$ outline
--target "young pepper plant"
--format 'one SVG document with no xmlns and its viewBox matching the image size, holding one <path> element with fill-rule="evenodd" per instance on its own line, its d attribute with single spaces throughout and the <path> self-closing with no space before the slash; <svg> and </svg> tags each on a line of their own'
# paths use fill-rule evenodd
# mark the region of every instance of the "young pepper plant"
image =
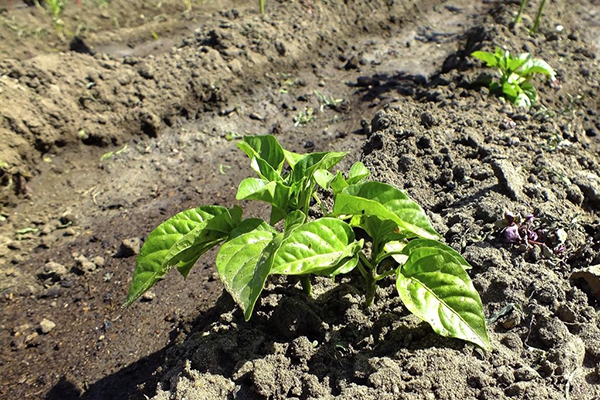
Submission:
<svg viewBox="0 0 600 400">
<path fill-rule="evenodd" d="M 509 51 L 496 47 L 494 53 L 483 51 L 475 51 L 470 55 L 485 62 L 487 66 L 497 69 L 500 75 L 500 82 L 490 81 L 489 85 L 490 91 L 499 91 L 503 93 L 507 99 L 517 106 L 527 108 L 537 101 L 537 91 L 530 81 L 535 74 L 542 74 L 548 76 L 553 82 L 555 79 L 555 71 L 543 60 L 534 58 L 528 53 L 523 53 L 515 57 Z"/>
<path fill-rule="evenodd" d="M 366 281 L 365 303 L 368 307 L 375 299 L 377 282 L 395 275 L 397 291 L 408 310 L 429 324 L 439 334 L 472 342 L 486 349 L 490 348 L 481 301 L 466 271 L 470 266 L 456 251 L 438 241 L 439 237 L 422 208 L 399 189 L 381 182 L 366 181 L 370 171 L 361 163 L 355 163 L 347 174 L 330 172 L 346 154 L 338 152 L 299 154 L 284 150 L 274 137 L 270 136 L 247 136 L 237 145 L 249 156 L 252 169 L 258 174 L 258 178 L 246 178 L 241 182 L 236 196 L 238 200 L 258 200 L 271 204 L 271 214 L 268 222 L 258 218 L 243 219 L 241 207 L 204 206 L 181 212 L 161 224 L 149 235 L 140 252 L 125 307 L 129 305 L 157 282 L 174 266 L 185 278 L 199 257 L 213 247 L 221 245 L 216 258 L 216 268 L 225 288 L 239 306 L 248 320 L 270 275 L 300 275 L 305 291 L 310 292 L 310 275 L 334 277 L 358 269 Z M 332 210 L 327 210 L 317 195 L 318 186 L 333 193 L 334 199 Z M 320 205 L 323 215 L 309 221 L 308 211 L 313 199 Z M 366 239 L 357 240 L 358 230 Z"/>
</svg>

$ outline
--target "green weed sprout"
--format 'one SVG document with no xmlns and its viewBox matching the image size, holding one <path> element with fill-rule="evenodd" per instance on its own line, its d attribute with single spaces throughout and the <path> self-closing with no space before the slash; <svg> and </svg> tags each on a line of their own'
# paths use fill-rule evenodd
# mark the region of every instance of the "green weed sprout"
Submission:
<svg viewBox="0 0 600 400">
<path fill-rule="evenodd" d="M 259 10 L 260 14 L 264 14 L 265 12 L 265 4 L 266 0 L 258 0 L 259 6 Z"/>
<path fill-rule="evenodd" d="M 318 91 L 316 89 L 314 92 L 320 103 L 320 107 L 319 108 L 320 112 L 324 112 L 325 107 L 326 108 L 332 108 L 336 107 L 339 103 L 343 102 L 343 99 L 337 99 L 332 96 L 327 97 Z"/>
<path fill-rule="evenodd" d="M 314 111 L 312 107 L 307 107 L 302 111 L 300 111 L 297 115 L 293 117 L 294 125 L 296 127 L 301 126 L 305 126 L 316 119 L 316 116 L 314 115 Z"/>
<path fill-rule="evenodd" d="M 365 305 L 370 306 L 375 299 L 377 282 L 393 277 L 401 300 L 409 311 L 427 323 L 440 335 L 469 341 L 485 349 L 491 349 L 481 300 L 467 272 L 470 266 L 455 250 L 439 242 L 440 236 L 434 229 L 423 209 L 402 191 L 385 183 L 366 180 L 370 173 L 361 162 L 354 163 L 347 174 L 331 171 L 347 154 L 342 152 L 321 152 L 300 154 L 284 150 L 273 135 L 261 136 L 246 136 L 237 144 L 251 159 L 250 166 L 259 176 L 246 178 L 240 183 L 236 197 L 240 200 L 259 200 L 272 206 L 269 221 L 258 218 L 242 218 L 243 210 L 238 206 L 227 208 L 217 205 L 203 206 L 180 212 L 161 224 L 151 232 L 140 251 L 125 306 L 130 305 L 174 267 L 186 278 L 199 257 L 212 248 L 221 245 L 216 257 L 216 269 L 225 288 L 249 320 L 270 275 L 298 275 L 306 293 L 311 294 L 310 278 L 314 275 L 334 278 L 357 269 L 366 281 Z M 318 187 L 333 194 L 333 206 L 328 211 L 318 196 Z M 312 200 L 319 205 L 323 214 L 317 218 L 308 217 Z"/>
<path fill-rule="evenodd" d="M 534 22 L 534 26 L 530 29 L 530 33 L 534 33 L 538 30 L 540 22 L 544 7 L 545 7 L 546 0 L 541 0 Z M 528 0 L 521 0 L 519 10 L 517 15 L 514 20 L 515 25 L 516 24 L 520 22 L 522 18 L 522 13 L 524 9 L 528 2 Z"/>
<path fill-rule="evenodd" d="M 554 81 L 555 79 L 555 73 L 551 67 L 543 60 L 534 58 L 528 53 L 523 53 L 516 57 L 512 55 L 509 51 L 496 47 L 494 53 L 483 51 L 475 51 L 470 55 L 485 62 L 488 67 L 496 68 L 500 75 L 500 81 L 491 81 L 489 85 L 490 91 L 501 91 L 509 101 L 519 107 L 528 108 L 537 101 L 537 91 L 530 81 L 536 73 L 545 75 Z"/>
</svg>

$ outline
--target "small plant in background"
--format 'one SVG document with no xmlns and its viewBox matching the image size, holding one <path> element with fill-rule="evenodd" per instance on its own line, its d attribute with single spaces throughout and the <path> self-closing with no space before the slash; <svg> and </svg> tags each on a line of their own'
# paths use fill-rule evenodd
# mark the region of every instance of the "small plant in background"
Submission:
<svg viewBox="0 0 600 400">
<path fill-rule="evenodd" d="M 567 234 L 565 230 L 561 228 L 557 229 L 554 234 L 550 234 L 548 230 L 537 227 L 537 229 L 534 224 L 535 216 L 531 214 L 523 218 L 519 215 L 513 215 L 512 213 L 506 212 L 504 216 L 502 235 L 506 242 L 525 246 L 526 248 L 532 246 L 539 246 L 542 250 L 544 256 L 550 258 L 553 256 L 559 256 L 565 253 L 566 249 L 565 242 L 567 238 Z"/>
<path fill-rule="evenodd" d="M 189 14 L 191 12 L 192 8 L 192 0 L 183 0 L 184 5 L 186 6 L 186 11 L 185 9 L 184 14 Z"/>
<path fill-rule="evenodd" d="M 530 29 L 530 33 L 535 33 L 539 28 L 541 17 L 545 6 L 546 0 L 541 0 L 537 13 L 535 18 L 533 27 Z M 521 0 L 519 10 L 517 15 L 514 20 L 514 24 L 521 22 L 522 16 L 523 11 L 527 4 L 529 0 Z"/>
<path fill-rule="evenodd" d="M 300 111 L 293 119 L 295 127 L 308 125 L 308 124 L 316 119 L 316 116 L 314 115 L 314 111 L 312 107 L 305 107 L 304 111 Z"/>
<path fill-rule="evenodd" d="M 320 103 L 320 109 L 319 107 L 320 112 L 324 112 L 325 107 L 326 108 L 334 108 L 344 100 L 342 99 L 337 99 L 332 96 L 327 97 L 318 91 L 315 90 L 314 92 Z"/>
<path fill-rule="evenodd" d="M 498 91 L 503 93 L 507 99 L 517 106 L 527 108 L 537 101 L 537 91 L 530 81 L 535 74 L 542 74 L 548 76 L 553 82 L 556 78 L 553 69 L 544 61 L 540 59 L 534 58 L 528 53 L 523 53 L 516 57 L 512 55 L 509 51 L 496 47 L 494 53 L 483 51 L 475 51 L 470 55 L 485 62 L 486 66 L 494 68 L 499 72 L 500 76 L 499 82 L 491 80 L 488 85 L 491 91 Z"/>
<path fill-rule="evenodd" d="M 429 324 L 440 335 L 469 341 L 490 350 L 482 303 L 466 271 L 471 267 L 456 251 L 438 241 L 440 236 L 433 228 L 421 207 L 400 190 L 381 182 L 366 181 L 370 171 L 361 163 L 355 163 L 346 174 L 331 171 L 347 154 L 342 152 L 323 152 L 300 154 L 284 150 L 273 136 L 247 136 L 237 145 L 249 156 L 251 167 L 259 176 L 246 178 L 240 183 L 236 198 L 240 200 L 260 200 L 272 206 L 268 222 L 258 218 L 243 218 L 241 207 L 203 206 L 178 213 L 157 227 L 148 237 L 139 254 L 126 305 L 127 307 L 175 267 L 185 278 L 201 255 L 217 245 L 221 245 L 216 258 L 216 268 L 225 288 L 242 310 L 245 320 L 249 319 L 270 275 L 298 275 L 305 291 L 310 296 L 312 275 L 335 277 L 357 269 L 366 281 L 365 305 L 370 306 L 374 302 L 377 282 L 391 276 L 395 277 L 397 292 L 408 310 Z M 318 195 L 317 187 L 332 192 L 334 200 L 332 210 L 326 210 Z M 308 215 L 312 200 L 320 206 L 323 216 L 311 220 Z"/>
</svg>

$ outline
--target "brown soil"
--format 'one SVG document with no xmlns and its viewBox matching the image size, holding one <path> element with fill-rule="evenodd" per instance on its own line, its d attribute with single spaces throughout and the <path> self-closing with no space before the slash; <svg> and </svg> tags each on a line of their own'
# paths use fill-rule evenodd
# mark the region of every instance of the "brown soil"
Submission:
<svg viewBox="0 0 600 400">
<path fill-rule="evenodd" d="M 1 172 L 0 271 L 1 308 L 0 398 L 97 399 L 177 398 L 424 399 L 600 399 L 600 304 L 590 288 L 600 279 L 592 273 L 572 274 L 600 263 L 600 74 L 598 66 L 600 27 L 598 2 L 549 2 L 539 34 L 528 35 L 535 4 L 530 4 L 523 25 L 510 24 L 519 4 L 483 4 L 471 1 L 269 2 L 267 15 L 260 17 L 253 5 L 234 2 L 196 3 L 188 14 L 182 1 L 163 1 L 160 8 L 147 2 L 113 0 L 105 9 L 84 2 L 82 11 L 73 3 L 65 10 L 63 39 L 23 34 L 50 23 L 40 10 L 16 2 L 0 15 L 6 20 L 0 31 L 0 150 Z M 174 273 L 158 284 L 148 299 L 121 310 L 135 261 L 118 250 L 125 238 L 143 239 L 156 225 L 177 211 L 201 204 L 233 205 L 236 186 L 250 170 L 231 137 L 248 133 L 275 133 L 286 147 L 296 151 L 349 150 L 345 166 L 360 158 L 377 178 L 403 188 L 429 212 L 438 232 L 474 266 L 471 275 L 483 300 L 494 350 L 489 354 L 462 342 L 441 338 L 409 315 L 398 300 L 392 280 L 381 288 L 374 308 L 362 308 L 362 282 L 350 275 L 338 287 L 316 280 L 314 298 L 306 298 L 292 281 L 269 285 L 250 323 L 245 323 L 216 278 L 210 253 L 201 260 L 185 283 Z M 556 68 L 560 85 L 536 81 L 542 103 L 528 111 L 515 109 L 475 83 L 483 68 L 467 56 L 475 49 L 492 50 L 494 45 L 532 53 Z M 566 251 L 557 256 L 503 242 L 498 224 L 505 211 L 533 215 L 555 244 L 560 229 L 567 233 Z M 320 113 L 315 90 L 345 101 Z M 306 126 L 294 126 L 293 117 L 310 106 L 318 118 Z M 69 35 L 84 15 L 88 28 L 79 30 L 71 52 Z M 45 317 L 57 325 L 47 334 L 38 326 Z M 264 208 L 253 203 L 246 213 L 260 215 Z"/>
</svg>

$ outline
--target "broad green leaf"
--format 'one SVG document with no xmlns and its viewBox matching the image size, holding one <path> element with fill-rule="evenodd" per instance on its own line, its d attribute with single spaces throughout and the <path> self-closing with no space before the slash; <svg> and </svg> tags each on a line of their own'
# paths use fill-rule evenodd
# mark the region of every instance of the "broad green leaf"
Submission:
<svg viewBox="0 0 600 400">
<path fill-rule="evenodd" d="M 337 275 L 346 274 L 353 270 L 357 266 L 359 259 L 359 253 L 362 249 L 364 245 L 364 240 L 362 239 L 349 244 L 332 267 L 314 272 L 317 275 L 324 276 L 328 276 L 335 278 Z"/>
<path fill-rule="evenodd" d="M 329 189 L 330 182 L 334 179 L 334 175 L 330 172 L 327 170 L 323 169 L 319 169 L 315 171 L 313 175 L 316 182 L 321 188 L 325 189 Z"/>
<path fill-rule="evenodd" d="M 518 107 L 529 108 L 531 105 L 531 100 L 528 95 L 525 92 L 521 92 L 514 98 L 513 103 Z"/>
<path fill-rule="evenodd" d="M 181 239 L 195 228 L 207 220 L 229 211 L 225 207 L 215 206 L 205 206 L 184 211 L 177 214 L 165 221 L 152 231 L 146 240 L 138 256 L 134 273 L 128 296 L 126 301 L 124 307 L 131 305 L 134 301 L 158 281 L 170 270 L 171 266 L 164 266 L 165 258 L 173 246 Z"/>
<path fill-rule="evenodd" d="M 510 57 L 508 65 L 508 69 L 511 71 L 515 71 L 521 67 L 531 59 L 531 55 L 527 53 L 521 53 L 518 58 L 516 58 Z"/>
<path fill-rule="evenodd" d="M 551 79 L 555 79 L 555 73 L 551 66 L 543 60 L 539 59 L 530 58 L 526 63 L 522 65 L 521 70 L 518 72 L 525 76 L 529 76 L 535 73 L 539 73 L 545 75 Z"/>
<path fill-rule="evenodd" d="M 411 237 L 422 237 L 432 239 L 436 239 L 440 236 L 432 227 L 426 214 L 418 204 L 408 198 L 405 193 L 389 185 L 379 182 L 368 182 L 361 184 L 349 186 L 336 196 L 332 216 L 351 215 L 366 215 L 375 216 L 383 220 L 390 220 L 397 224 L 400 230 L 398 233 Z"/>
<path fill-rule="evenodd" d="M 240 183 L 236 197 L 237 200 L 260 200 L 279 207 L 279 208 L 284 209 L 289 200 L 290 192 L 290 188 L 279 182 L 270 182 L 262 179 L 254 178 L 246 178 Z"/>
<path fill-rule="evenodd" d="M 533 104 L 537 99 L 537 91 L 533 85 L 529 83 L 524 83 L 520 86 L 524 94 L 529 98 L 530 102 L 530 104 Z"/>
<path fill-rule="evenodd" d="M 244 220 L 235 228 L 231 231 L 227 240 L 232 240 L 238 236 L 255 230 L 260 231 L 266 231 L 275 234 L 278 232 L 263 220 L 259 218 L 249 218 Z"/>
<path fill-rule="evenodd" d="M 177 265 L 177 269 L 180 274 L 186 279 L 191 269 L 202 255 L 214 247 L 223 242 L 224 238 L 219 238 L 212 241 L 204 241 L 199 245 L 188 248 L 179 253 L 176 257 L 172 259 L 173 263 L 169 265 Z"/>
<path fill-rule="evenodd" d="M 398 231 L 398 227 L 397 223 L 391 220 L 382 220 L 376 216 L 368 215 L 356 215 L 349 222 L 351 226 L 361 228 L 372 238 L 373 242 L 372 252 L 377 256 L 384 250 L 383 248 L 386 243 L 392 241 L 399 241 L 405 239 L 407 235 L 401 235 Z"/>
<path fill-rule="evenodd" d="M 485 51 L 476 51 L 471 54 L 471 56 L 485 62 L 487 67 L 496 67 L 498 64 L 498 60 L 495 54 L 490 53 Z"/>
<path fill-rule="evenodd" d="M 485 349 L 491 349 L 486 327 L 482 304 L 480 298 L 463 266 L 458 263 L 453 255 L 443 250 L 424 252 L 417 249 L 410 254 L 404 266 L 398 268 L 397 279 L 397 289 L 401 299 L 409 311 L 431 325 L 434 331 L 443 336 L 457 338 L 472 342 Z"/>
<path fill-rule="evenodd" d="M 339 193 L 349 185 L 340 171 L 337 171 L 336 175 L 330 183 L 330 186 L 336 196 Z"/>
<path fill-rule="evenodd" d="M 293 170 L 294 166 L 295 168 L 296 163 L 304 157 L 304 154 L 300 154 L 289 151 L 284 149 L 284 155 L 285 159 Z"/>
<path fill-rule="evenodd" d="M 230 234 L 230 232 L 240 224 L 243 212 L 240 207 L 234 206 L 232 209 L 206 220 L 176 242 L 171 248 L 165 257 L 163 263 L 163 267 L 168 267 L 176 265 L 179 272 L 186 278 L 193 266 L 200 256 L 226 239 Z"/>
<path fill-rule="evenodd" d="M 277 235 L 265 230 L 255 230 L 238 236 L 222 245 L 216 258 L 216 266 L 221 280 L 225 288 L 242 310 L 246 320 L 250 318 L 255 304 L 263 289 L 267 278 L 271 270 L 273 254 L 277 249 L 283 237 L 282 233 Z"/>
<path fill-rule="evenodd" d="M 290 234 L 297 228 L 305 223 L 306 219 L 306 215 L 300 210 L 296 210 L 287 215 L 285 219 L 284 226 L 284 232 L 286 236 Z"/>
<path fill-rule="evenodd" d="M 251 162 L 251 167 L 260 177 L 269 181 L 281 181 L 283 180 L 279 172 L 274 168 L 266 161 L 260 158 L 252 157 Z"/>
<path fill-rule="evenodd" d="M 370 171 L 366 168 L 362 162 L 355 162 L 351 167 L 348 176 L 347 182 L 349 185 L 353 184 L 357 184 L 370 175 Z"/>
<path fill-rule="evenodd" d="M 416 257 L 421 257 L 427 255 L 426 251 L 430 254 L 434 254 L 439 251 L 443 251 L 446 252 L 455 259 L 456 263 L 462 266 L 466 271 L 472 268 L 470 264 L 455 250 L 453 248 L 435 240 L 423 239 L 416 239 L 409 242 L 402 249 L 403 253 L 408 256 L 410 256 L 416 251 L 420 252 Z"/>
<path fill-rule="evenodd" d="M 293 171 L 292 178 L 292 182 L 299 182 L 306 177 L 311 178 L 315 170 L 322 169 L 329 170 L 343 159 L 347 153 L 343 152 L 320 152 L 316 153 L 311 153 L 307 154 L 295 164 Z"/>
<path fill-rule="evenodd" d="M 272 274 L 299 275 L 314 273 L 332 267 L 345 255 L 348 245 L 354 241 L 354 233 L 349 225 L 337 218 L 321 218 L 298 227 L 284 240 L 275 256 L 272 270 Z"/>
<path fill-rule="evenodd" d="M 254 157 L 259 158 L 267 162 L 272 168 L 278 172 L 281 172 L 284 159 L 284 151 L 283 149 L 275 137 L 271 135 L 260 135 L 258 136 L 246 136 L 238 143 L 238 147 L 244 151 L 251 159 Z"/>
<path fill-rule="evenodd" d="M 511 98 L 516 98 L 518 94 L 518 86 L 507 81 L 506 83 L 505 81 L 502 87 L 502 90 L 505 95 Z"/>
</svg>

